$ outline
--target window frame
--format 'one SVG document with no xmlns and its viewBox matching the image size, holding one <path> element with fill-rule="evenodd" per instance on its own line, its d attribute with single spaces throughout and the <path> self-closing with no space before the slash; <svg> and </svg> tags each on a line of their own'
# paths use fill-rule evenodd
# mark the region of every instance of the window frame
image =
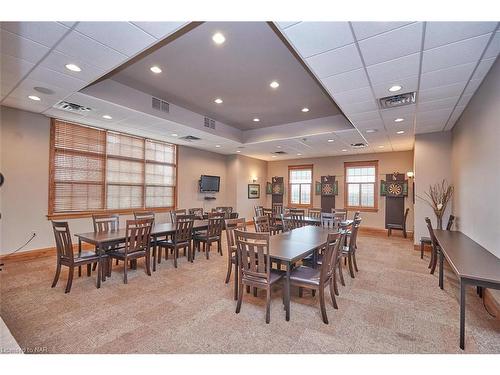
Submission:
<svg viewBox="0 0 500 375">
<path fill-rule="evenodd" d="M 48 205 L 48 214 L 46 215 L 49 220 L 56 219 L 65 219 L 90 217 L 95 214 L 131 214 L 138 211 L 144 210 L 156 212 L 166 212 L 177 209 L 178 197 L 178 175 L 179 171 L 178 166 L 179 150 L 178 145 L 163 141 L 139 136 L 124 132 L 104 129 L 55 118 L 51 118 L 50 131 L 49 154 Z M 104 167 L 102 185 L 103 183 L 103 209 L 95 210 L 67 212 L 55 212 L 55 177 L 54 173 L 55 169 L 55 157 L 56 151 L 55 147 L 56 125 L 57 120 L 63 122 L 73 125 L 96 129 L 105 132 Z M 107 148 L 107 137 L 108 133 L 115 133 L 127 136 L 141 139 L 144 145 L 144 155 L 142 159 L 116 156 L 110 156 L 116 160 L 125 160 L 142 161 L 143 167 L 143 180 L 141 185 L 143 191 L 141 207 L 121 209 L 107 209 L 107 189 L 108 185 L 122 185 L 117 183 L 109 183 L 107 180 L 107 164 L 108 159 Z M 146 167 L 147 163 L 159 164 L 173 166 L 175 173 L 173 202 L 173 206 L 169 207 L 146 207 L 146 187 L 157 185 L 147 184 L 145 179 Z M 164 162 L 157 162 L 146 159 L 146 140 L 168 144 L 173 146 L 175 154 L 175 164 Z"/>
<path fill-rule="evenodd" d="M 313 208 L 313 193 L 314 175 L 313 164 L 307 164 L 305 165 L 289 165 L 288 168 L 288 206 L 295 208 Z M 292 185 L 290 177 L 290 172 L 293 170 L 303 170 L 306 169 L 311 169 L 310 197 L 310 204 L 297 204 L 291 203 L 291 187 Z M 301 194 L 301 187 L 299 189 L 299 201 Z M 301 186 L 302 184 L 292 184 Z"/>
<path fill-rule="evenodd" d="M 352 210 L 366 212 L 378 212 L 378 160 L 371 160 L 367 161 L 344 162 L 344 208 L 348 210 Z M 356 206 L 352 206 L 348 205 L 348 185 L 351 184 L 347 182 L 347 169 L 355 167 L 375 167 L 375 181 L 373 182 L 374 188 L 374 207 Z M 360 199 L 361 201 L 361 194 Z"/>
</svg>

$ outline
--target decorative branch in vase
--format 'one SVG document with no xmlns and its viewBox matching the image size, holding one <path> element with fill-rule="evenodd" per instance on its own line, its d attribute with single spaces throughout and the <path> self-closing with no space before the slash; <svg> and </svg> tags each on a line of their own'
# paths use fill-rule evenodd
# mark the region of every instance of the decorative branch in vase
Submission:
<svg viewBox="0 0 500 375">
<path fill-rule="evenodd" d="M 422 197 L 417 195 L 420 199 L 424 200 L 433 210 L 436 216 L 438 229 L 443 229 L 442 221 L 443 215 L 446 209 L 448 203 L 451 199 L 453 195 L 454 189 L 453 185 L 449 185 L 446 180 L 443 179 L 441 183 L 429 186 L 429 190 L 425 192 L 426 197 Z"/>
</svg>

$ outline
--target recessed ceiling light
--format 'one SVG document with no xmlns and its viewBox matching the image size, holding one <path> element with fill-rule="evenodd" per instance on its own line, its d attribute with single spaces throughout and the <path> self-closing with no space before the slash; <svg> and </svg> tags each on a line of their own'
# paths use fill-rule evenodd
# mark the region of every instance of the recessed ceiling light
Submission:
<svg viewBox="0 0 500 375">
<path fill-rule="evenodd" d="M 112 118 L 112 116 L 108 115 L 104 115 L 102 116 L 104 119 L 111 120 Z"/>
<path fill-rule="evenodd" d="M 401 131 L 397 131 L 397 134 L 404 134 L 405 133 L 402 129 Z"/>
<path fill-rule="evenodd" d="M 81 72 L 81 68 L 78 66 L 74 64 L 73 64 L 69 63 L 71 64 L 66 64 L 65 67 L 69 70 L 75 72 Z"/>
<path fill-rule="evenodd" d="M 384 145 L 380 145 L 377 147 L 381 149 L 385 147 Z"/>
<path fill-rule="evenodd" d="M 175 133 L 172 133 L 171 135 L 172 137 L 176 137 L 179 135 Z"/>
<path fill-rule="evenodd" d="M 254 123 L 255 122 L 259 122 L 261 120 L 258 118 L 253 118 Z"/>
<path fill-rule="evenodd" d="M 219 32 L 217 32 L 212 36 L 212 40 L 217 44 L 219 44 L 219 45 L 224 43 L 226 39 L 225 38 L 223 34 Z"/>
<path fill-rule="evenodd" d="M 369 129 L 365 131 L 367 132 L 365 133 L 374 133 L 378 131 L 375 129 Z"/>
<path fill-rule="evenodd" d="M 281 148 L 282 147 L 278 145 L 277 148 Z"/>
<path fill-rule="evenodd" d="M 217 148 L 218 148 L 222 147 L 219 145 L 214 146 Z"/>
<path fill-rule="evenodd" d="M 301 156 L 302 154 L 301 153 L 297 153 L 297 156 Z"/>
<path fill-rule="evenodd" d="M 334 139 L 328 139 L 327 142 L 332 143 L 330 142 L 334 142 Z"/>
<path fill-rule="evenodd" d="M 39 101 L 41 100 L 40 97 L 33 95 L 29 95 L 28 98 L 35 101 Z"/>
<path fill-rule="evenodd" d="M 152 66 L 150 69 L 153 73 L 158 74 L 162 72 L 162 69 L 157 66 Z"/>
<path fill-rule="evenodd" d="M 237 153 L 241 153 L 241 151 L 239 150 L 236 151 Z"/>
<path fill-rule="evenodd" d="M 276 158 L 276 155 L 272 155 L 272 158 Z"/>
<path fill-rule="evenodd" d="M 395 85 L 391 86 L 388 90 L 391 92 L 396 92 L 402 89 L 402 86 L 398 85 Z"/>
<path fill-rule="evenodd" d="M 400 122 L 404 121 L 404 118 L 397 118 L 393 121 L 396 122 Z"/>
<path fill-rule="evenodd" d="M 277 81 L 273 81 L 270 83 L 270 87 L 274 89 L 278 88 L 279 87 L 279 83 Z"/>
<path fill-rule="evenodd" d="M 349 150 L 345 149 L 342 149 L 342 152 L 347 152 Z"/>
<path fill-rule="evenodd" d="M 309 112 L 309 108 L 305 107 L 300 110 L 305 113 L 308 112 Z"/>
<path fill-rule="evenodd" d="M 217 98 L 213 101 L 217 104 L 222 104 L 223 102 L 223 100 L 221 98 Z"/>
</svg>

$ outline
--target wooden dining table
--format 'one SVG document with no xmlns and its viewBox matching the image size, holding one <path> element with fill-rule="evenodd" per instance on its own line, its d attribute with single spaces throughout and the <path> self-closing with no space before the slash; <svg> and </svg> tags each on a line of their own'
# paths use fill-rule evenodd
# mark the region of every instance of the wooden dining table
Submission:
<svg viewBox="0 0 500 375">
<path fill-rule="evenodd" d="M 101 256 L 104 255 L 106 249 L 125 243 L 126 237 L 126 228 L 113 231 L 101 232 L 96 232 L 78 233 L 74 235 L 78 238 L 78 248 L 80 253 L 82 249 L 82 242 L 94 245 L 97 253 Z M 159 223 L 153 225 L 151 232 L 153 246 L 156 246 L 158 238 L 171 235 L 175 233 L 176 227 L 175 223 Z M 208 220 L 195 220 L 193 226 L 193 231 L 206 229 L 208 225 Z M 102 272 L 98 272 L 97 281 L 97 288 L 100 288 L 101 280 L 105 282 L 105 274 Z M 99 266 L 101 270 L 103 269 L 102 264 L 102 259 L 100 256 Z M 153 271 L 156 271 L 156 262 L 153 262 Z"/>
</svg>

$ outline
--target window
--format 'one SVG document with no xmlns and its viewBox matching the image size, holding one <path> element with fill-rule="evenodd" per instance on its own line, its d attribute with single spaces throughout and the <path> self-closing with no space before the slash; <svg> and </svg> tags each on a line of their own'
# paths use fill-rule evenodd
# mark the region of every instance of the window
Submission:
<svg viewBox="0 0 500 375">
<path fill-rule="evenodd" d="M 289 205 L 294 206 L 312 206 L 312 165 L 306 165 L 304 166 L 289 166 Z"/>
<path fill-rule="evenodd" d="M 65 122 L 53 119 L 51 127 L 49 210 L 49 217 L 75 216 L 107 211 L 120 212 L 130 212 L 138 209 L 161 210 L 169 209 L 175 206 L 176 180 L 176 146 L 171 144 Z"/>
<path fill-rule="evenodd" d="M 366 162 L 344 162 L 345 172 L 345 207 L 347 208 L 361 210 L 377 210 L 378 201 L 377 200 L 377 177 L 378 161 L 368 161 Z"/>
</svg>

